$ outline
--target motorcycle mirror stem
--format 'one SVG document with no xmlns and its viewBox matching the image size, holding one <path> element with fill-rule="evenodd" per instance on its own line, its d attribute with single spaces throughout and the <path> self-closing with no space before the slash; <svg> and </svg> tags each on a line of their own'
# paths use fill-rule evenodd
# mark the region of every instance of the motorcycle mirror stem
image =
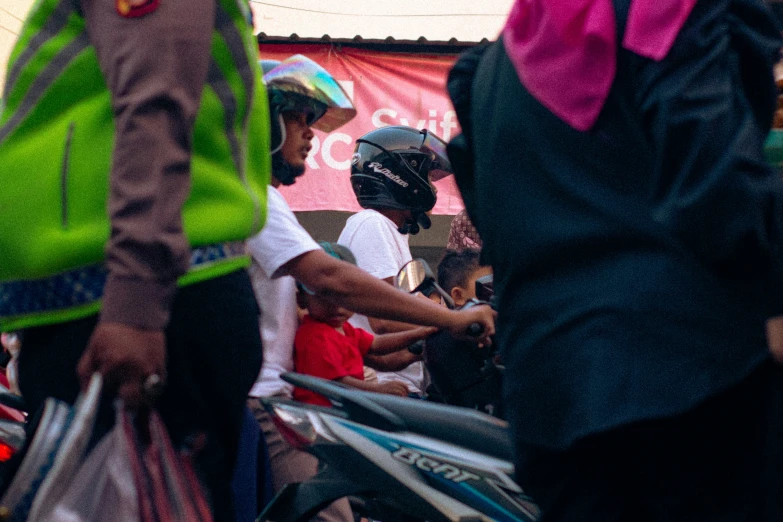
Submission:
<svg viewBox="0 0 783 522">
<path fill-rule="evenodd" d="M 445 303 L 448 308 L 452 310 L 456 308 L 456 304 L 454 303 L 453 298 L 440 287 L 437 283 L 433 282 L 434 291 L 438 293 Z"/>
</svg>

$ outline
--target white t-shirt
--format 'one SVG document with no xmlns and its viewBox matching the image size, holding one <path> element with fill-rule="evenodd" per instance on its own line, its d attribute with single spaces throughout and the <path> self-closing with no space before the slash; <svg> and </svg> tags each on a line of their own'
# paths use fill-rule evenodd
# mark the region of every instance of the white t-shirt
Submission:
<svg viewBox="0 0 783 522">
<path fill-rule="evenodd" d="M 290 276 L 280 276 L 277 272 L 284 264 L 305 253 L 321 248 L 300 224 L 280 192 L 270 185 L 268 191 L 266 224 L 260 233 L 248 240 L 247 245 L 253 261 L 249 271 L 255 295 L 261 310 L 260 327 L 263 346 L 263 362 L 260 374 L 249 395 L 253 397 L 269 396 L 279 394 L 291 395 L 293 387 L 279 378 L 281 373 L 293 370 L 293 359 L 294 339 L 298 325 L 295 279 Z"/>
<path fill-rule="evenodd" d="M 375 210 L 366 209 L 349 218 L 337 242 L 349 248 L 356 257 L 358 266 L 374 276 L 383 279 L 396 276 L 401 267 L 412 259 L 408 241 L 410 236 L 401 234 L 394 222 Z M 398 372 L 378 372 L 379 383 L 394 380 L 405 383 L 411 392 L 422 393 L 425 379 L 423 362 L 417 362 Z M 348 321 L 354 326 L 372 332 L 367 316 L 356 314 Z"/>
</svg>

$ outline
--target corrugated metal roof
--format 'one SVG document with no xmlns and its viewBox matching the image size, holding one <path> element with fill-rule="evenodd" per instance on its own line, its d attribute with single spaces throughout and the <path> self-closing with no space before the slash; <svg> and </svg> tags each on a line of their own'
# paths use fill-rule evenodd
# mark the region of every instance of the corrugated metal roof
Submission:
<svg viewBox="0 0 783 522">
<path fill-rule="evenodd" d="M 259 40 L 284 40 L 307 42 L 418 43 L 454 44 L 461 43 L 475 43 L 496 38 L 504 24 L 514 0 L 432 0 L 425 2 L 418 0 L 322 0 L 315 2 L 308 0 L 251 0 Z"/>
<path fill-rule="evenodd" d="M 295 33 L 285 37 L 269 35 L 265 33 L 261 32 L 257 34 L 258 43 L 297 43 L 306 44 L 323 43 L 346 44 L 372 44 L 411 46 L 409 45 L 422 46 L 429 46 L 434 45 L 446 49 L 450 47 L 460 48 L 477 44 L 490 42 L 490 39 L 484 38 L 478 41 L 461 41 L 453 37 L 448 41 L 431 41 L 422 36 L 415 40 L 398 40 L 391 36 L 381 39 L 369 39 L 365 38 L 360 35 L 356 35 L 352 38 L 335 38 L 328 34 L 325 34 L 320 37 L 301 37 Z"/>
</svg>

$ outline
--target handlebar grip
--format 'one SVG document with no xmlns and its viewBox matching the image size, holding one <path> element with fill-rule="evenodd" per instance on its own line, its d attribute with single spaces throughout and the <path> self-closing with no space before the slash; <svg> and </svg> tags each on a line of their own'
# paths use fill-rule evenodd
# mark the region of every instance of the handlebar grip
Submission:
<svg viewBox="0 0 783 522">
<path fill-rule="evenodd" d="M 408 351 L 415 355 L 420 355 L 423 353 L 425 346 L 425 340 L 419 340 L 412 344 L 408 347 Z"/>
<path fill-rule="evenodd" d="M 472 323 L 466 330 L 467 335 L 471 337 L 478 337 L 483 334 L 485 330 L 483 325 L 479 323 Z"/>
</svg>

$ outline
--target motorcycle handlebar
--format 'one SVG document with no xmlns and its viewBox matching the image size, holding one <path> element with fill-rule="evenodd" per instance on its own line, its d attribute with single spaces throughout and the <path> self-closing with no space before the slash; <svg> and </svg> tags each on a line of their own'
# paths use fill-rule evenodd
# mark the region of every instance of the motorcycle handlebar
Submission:
<svg viewBox="0 0 783 522">
<path fill-rule="evenodd" d="M 481 336 L 484 332 L 484 326 L 479 323 L 473 323 L 468 327 L 466 332 L 468 336 L 473 337 L 477 337 Z"/>
<path fill-rule="evenodd" d="M 415 355 L 420 355 L 423 353 L 425 346 L 425 340 L 419 340 L 409 346 L 408 347 L 408 351 Z"/>
</svg>

